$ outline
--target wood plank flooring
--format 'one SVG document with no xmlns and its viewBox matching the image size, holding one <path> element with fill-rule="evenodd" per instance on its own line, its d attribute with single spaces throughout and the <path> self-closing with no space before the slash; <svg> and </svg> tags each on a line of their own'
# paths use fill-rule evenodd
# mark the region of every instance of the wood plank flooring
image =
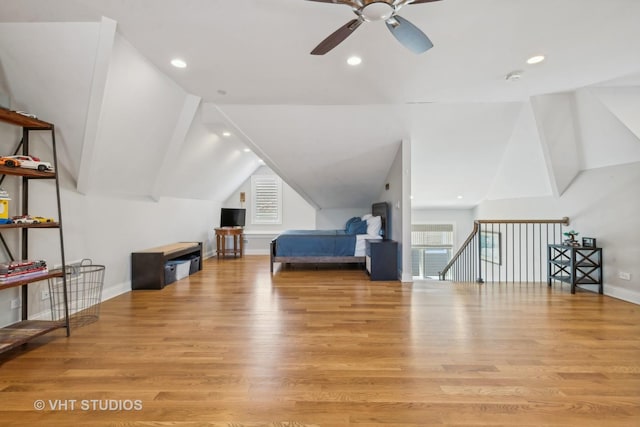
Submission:
<svg viewBox="0 0 640 427">
<path fill-rule="evenodd" d="M 308 266 L 269 273 L 269 257 L 247 256 L 235 259 L 205 260 L 203 271 L 158 291 L 135 291 L 102 303 L 99 321 L 75 330 L 68 339 L 61 330 L 0 356 L 0 425 L 12 425 L 295 426 L 367 427 L 384 426 L 640 426 L 640 306 L 592 293 L 570 294 L 568 286 L 539 284 L 451 284 L 440 282 L 371 282 L 361 269 L 320 267 L 317 271 Z"/>
</svg>

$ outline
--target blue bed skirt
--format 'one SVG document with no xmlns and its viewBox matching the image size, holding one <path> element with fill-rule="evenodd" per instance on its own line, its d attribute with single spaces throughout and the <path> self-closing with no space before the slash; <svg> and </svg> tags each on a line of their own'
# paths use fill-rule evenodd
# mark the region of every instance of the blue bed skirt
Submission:
<svg viewBox="0 0 640 427">
<path fill-rule="evenodd" d="M 346 234 L 344 230 L 289 230 L 284 232 L 276 238 L 275 245 L 276 243 L 275 254 L 279 257 L 302 257 L 306 256 L 321 257 L 346 256 L 354 256 L 356 240 L 356 236 L 352 234 Z"/>
</svg>

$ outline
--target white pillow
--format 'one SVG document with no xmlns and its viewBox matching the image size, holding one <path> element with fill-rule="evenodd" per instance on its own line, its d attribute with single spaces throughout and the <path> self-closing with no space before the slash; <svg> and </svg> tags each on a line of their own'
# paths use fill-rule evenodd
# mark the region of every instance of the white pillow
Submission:
<svg viewBox="0 0 640 427">
<path fill-rule="evenodd" d="M 367 234 L 371 236 L 377 236 L 380 234 L 381 226 L 382 226 L 381 221 L 381 217 L 379 216 L 372 216 L 366 220 L 367 222 Z"/>
<path fill-rule="evenodd" d="M 366 214 L 361 217 L 361 218 L 364 222 L 365 221 L 372 217 L 374 215 L 370 214 Z"/>
</svg>

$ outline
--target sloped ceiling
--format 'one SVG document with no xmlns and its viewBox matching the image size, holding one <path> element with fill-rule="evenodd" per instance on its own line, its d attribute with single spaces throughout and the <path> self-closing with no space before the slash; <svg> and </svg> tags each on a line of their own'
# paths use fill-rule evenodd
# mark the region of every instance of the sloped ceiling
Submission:
<svg viewBox="0 0 640 427">
<path fill-rule="evenodd" d="M 254 149 L 273 165 L 281 176 L 301 194 L 318 207 L 331 208 L 368 206 L 378 195 L 383 187 L 387 172 L 390 168 L 406 129 L 402 112 L 386 106 L 360 106 L 340 105 L 332 106 L 286 105 L 250 106 L 226 105 L 219 107 L 235 125 L 240 128 Z M 366 130 L 372 127 L 376 132 Z"/>
<path fill-rule="evenodd" d="M 59 143 L 61 159 L 69 174 L 76 176 L 80 165 L 84 127 L 87 117 L 87 106 L 89 102 L 94 64 L 96 59 L 96 47 L 99 31 L 99 23 L 76 23 L 68 24 L 62 29 L 60 25 L 45 23 L 35 23 L 30 25 L 16 24 L 0 24 L 0 72 L 7 87 L 5 89 L 12 98 L 12 107 L 17 110 L 29 111 L 46 120 L 56 123 L 58 131 L 62 133 Z M 63 51 L 66 59 L 60 67 L 59 46 L 64 46 Z M 29 100 L 35 101 L 30 105 Z"/>
<path fill-rule="evenodd" d="M 640 78 L 635 86 L 601 87 L 590 87 L 576 91 L 576 102 L 580 136 L 582 147 L 580 154 L 583 169 L 589 169 L 635 162 L 640 162 Z M 631 83 L 631 79 L 624 79 L 626 84 Z"/>
<path fill-rule="evenodd" d="M 469 206 L 486 197 L 494 188 L 494 196 L 507 190 L 494 182 L 497 176 L 507 179 L 506 169 L 498 167 L 520 126 L 528 126 L 518 116 L 531 97 L 574 90 L 640 72 L 640 25 L 640 2 L 633 0 L 451 0 L 405 7 L 400 14 L 427 32 L 436 47 L 422 55 L 414 55 L 398 44 L 381 23 L 367 23 L 327 56 L 309 56 L 309 51 L 327 35 L 354 17 L 348 6 L 300 0 L 142 0 L 132 1 L 110 0 L 7 0 L 0 3 L 0 22 L 74 21 L 98 22 L 104 15 L 118 22 L 118 33 L 186 92 L 219 109 L 227 125 L 291 185 L 318 207 L 358 206 L 380 185 L 400 139 L 412 140 L 412 184 L 414 206 Z M 603 99 L 634 133 L 636 122 L 629 122 L 619 102 Z M 179 55 L 190 64 L 184 71 L 171 68 L 168 60 Z M 524 62 L 527 57 L 540 53 L 547 55 L 547 61 L 534 66 Z M 351 68 L 344 62 L 351 53 L 363 57 L 362 66 Z M 514 70 L 523 71 L 520 81 L 505 81 L 505 75 Z M 544 187 L 549 178 L 532 188 L 533 193 Z M 519 158 L 516 152 L 507 154 L 513 163 Z M 489 160 L 493 166 L 480 170 Z M 214 166 L 224 159 L 211 159 Z"/>
</svg>

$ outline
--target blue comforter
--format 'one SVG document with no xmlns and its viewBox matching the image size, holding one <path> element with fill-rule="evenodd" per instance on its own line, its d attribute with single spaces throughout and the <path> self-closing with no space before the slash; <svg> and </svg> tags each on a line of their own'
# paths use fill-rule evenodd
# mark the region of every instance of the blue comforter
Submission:
<svg viewBox="0 0 640 427">
<path fill-rule="evenodd" d="M 276 256 L 283 257 L 316 256 L 354 256 L 356 240 L 356 235 L 352 234 L 346 234 L 344 230 L 288 230 L 279 235 L 276 240 Z"/>
</svg>

